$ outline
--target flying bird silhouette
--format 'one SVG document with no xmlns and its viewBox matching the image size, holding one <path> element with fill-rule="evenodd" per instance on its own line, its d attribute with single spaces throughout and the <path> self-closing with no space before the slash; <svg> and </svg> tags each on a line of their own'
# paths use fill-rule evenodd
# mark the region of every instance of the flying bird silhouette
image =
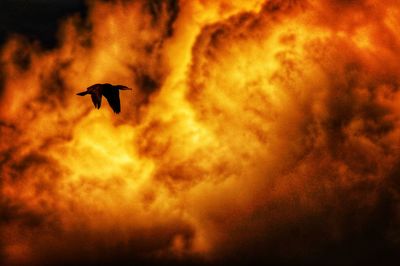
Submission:
<svg viewBox="0 0 400 266">
<path fill-rule="evenodd" d="M 107 83 L 105 84 L 95 84 L 87 88 L 87 90 L 83 92 L 77 93 L 77 95 L 82 96 L 89 94 L 91 95 L 92 101 L 95 107 L 95 108 L 99 109 L 101 105 L 102 97 L 103 96 L 106 98 L 110 106 L 114 112 L 118 114 L 121 111 L 119 95 L 119 90 L 132 90 L 132 89 L 122 85 L 112 85 Z"/>
</svg>

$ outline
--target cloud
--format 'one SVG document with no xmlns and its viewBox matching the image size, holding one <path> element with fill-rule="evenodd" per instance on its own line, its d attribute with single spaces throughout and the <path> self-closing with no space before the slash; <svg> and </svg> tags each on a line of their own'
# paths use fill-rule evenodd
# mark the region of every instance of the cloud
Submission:
<svg viewBox="0 0 400 266">
<path fill-rule="evenodd" d="M 400 118 L 398 81 L 399 57 L 396 31 L 398 6 L 395 2 L 359 1 L 268 1 L 261 3 L 214 1 L 166 1 L 139 2 L 119 1 L 91 2 L 87 26 L 72 17 L 61 29 L 62 42 L 59 48 L 47 52 L 19 39 L 10 40 L 3 48 L 4 89 L 1 98 L 1 144 L 2 234 L 6 236 L 2 243 L 2 252 L 7 264 L 63 264 L 94 263 L 193 264 L 197 265 L 237 263 L 330 264 L 393 263 L 398 258 L 399 240 L 398 190 Z M 107 108 L 97 110 L 75 98 L 73 93 L 88 85 L 103 82 L 124 84 L 135 88 L 133 96 L 121 97 L 123 111 L 120 116 L 113 115 Z"/>
</svg>

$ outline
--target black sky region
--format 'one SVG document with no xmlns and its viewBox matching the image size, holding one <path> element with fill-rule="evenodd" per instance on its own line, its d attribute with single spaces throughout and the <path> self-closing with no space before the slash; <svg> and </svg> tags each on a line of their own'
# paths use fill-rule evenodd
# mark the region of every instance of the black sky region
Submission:
<svg viewBox="0 0 400 266">
<path fill-rule="evenodd" d="M 87 7 L 84 0 L 0 0 L 0 45 L 3 45 L 6 40 L 11 36 L 16 34 L 25 36 L 27 38 L 31 41 L 39 41 L 42 47 L 49 49 L 54 48 L 57 44 L 57 31 L 60 23 L 67 17 L 73 14 L 78 14 L 81 16 L 86 16 Z"/>
</svg>

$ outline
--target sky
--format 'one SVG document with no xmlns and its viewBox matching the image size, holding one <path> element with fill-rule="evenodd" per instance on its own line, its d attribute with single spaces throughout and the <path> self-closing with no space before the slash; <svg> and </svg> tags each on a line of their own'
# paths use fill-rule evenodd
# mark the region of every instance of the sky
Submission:
<svg viewBox="0 0 400 266">
<path fill-rule="evenodd" d="M 0 14 L 0 189 L 0 264 L 5 266 L 105 264 L 208 265 L 264 264 L 299 265 L 397 265 L 400 257 L 400 5 L 397 0 L 350 0 L 163 0 L 65 1 L 8 1 L 1 1 Z M 89 96 L 81 97 L 75 94 L 96 83 L 122 84 L 133 90 L 120 92 L 121 112 L 115 115 L 104 98 L 100 109 L 95 109 Z"/>
<path fill-rule="evenodd" d="M 62 19 L 69 15 L 78 13 L 84 16 L 86 8 L 85 1 L 83 0 L 58 0 L 54 1 L 50 0 L 1 0 L 0 17 L 0 42 L 3 43 L 10 34 L 21 34 L 28 37 L 32 40 L 39 40 L 44 47 L 51 48 L 57 44 L 57 40 L 56 33 Z"/>
</svg>

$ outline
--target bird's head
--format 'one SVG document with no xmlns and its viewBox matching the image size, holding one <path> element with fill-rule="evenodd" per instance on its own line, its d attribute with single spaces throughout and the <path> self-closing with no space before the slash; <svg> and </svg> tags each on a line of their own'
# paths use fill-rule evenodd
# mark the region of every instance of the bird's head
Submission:
<svg viewBox="0 0 400 266">
<path fill-rule="evenodd" d="M 131 88 L 121 85 L 116 85 L 115 87 L 120 90 L 133 90 Z"/>
</svg>

